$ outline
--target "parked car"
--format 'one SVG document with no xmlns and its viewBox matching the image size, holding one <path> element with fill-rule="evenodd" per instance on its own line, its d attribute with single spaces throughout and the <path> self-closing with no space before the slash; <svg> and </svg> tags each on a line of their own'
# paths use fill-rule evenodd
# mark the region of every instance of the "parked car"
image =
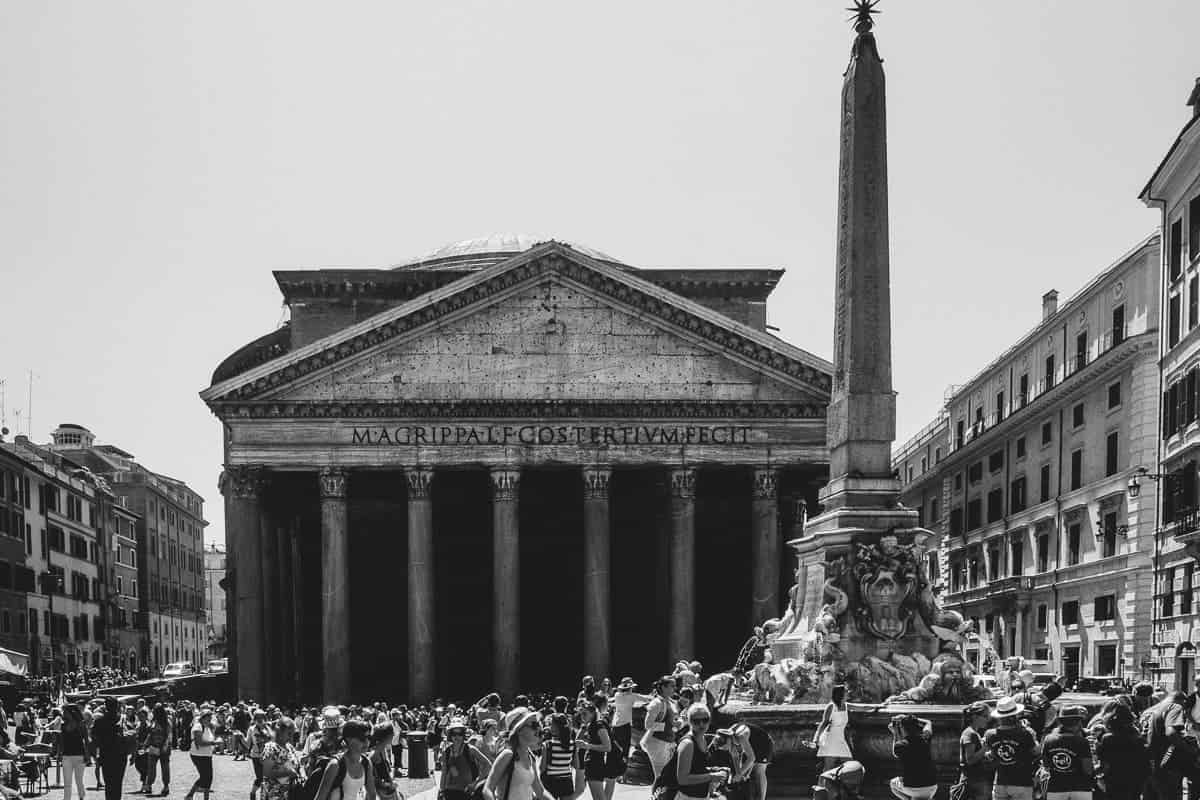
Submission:
<svg viewBox="0 0 1200 800">
<path fill-rule="evenodd" d="M 993 698 L 999 698 L 1005 696 L 1005 692 L 1000 687 L 995 676 L 991 675 L 977 675 L 975 679 L 975 685 L 987 690 Z"/>
<path fill-rule="evenodd" d="M 187 676 L 196 674 L 196 668 L 191 662 L 185 661 L 168 663 L 163 670 L 161 677 L 166 678 L 171 678 Z"/>
<path fill-rule="evenodd" d="M 1074 692 L 1107 695 L 1114 695 L 1122 693 L 1124 689 L 1122 682 L 1114 676 L 1085 676 L 1077 679 L 1074 689 Z"/>
<path fill-rule="evenodd" d="M 225 658 L 211 660 L 207 663 L 206 672 L 211 673 L 224 673 L 228 672 L 228 659 Z"/>
<path fill-rule="evenodd" d="M 1036 686 L 1048 684 L 1056 681 L 1057 677 L 1058 677 L 1056 673 L 1046 672 L 1034 672 L 1034 676 L 1033 685 Z"/>
</svg>

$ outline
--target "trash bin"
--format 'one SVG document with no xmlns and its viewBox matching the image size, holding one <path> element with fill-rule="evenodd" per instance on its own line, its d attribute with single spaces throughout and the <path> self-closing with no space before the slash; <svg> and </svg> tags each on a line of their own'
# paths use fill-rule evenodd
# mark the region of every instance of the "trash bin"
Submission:
<svg viewBox="0 0 1200 800">
<path fill-rule="evenodd" d="M 407 733 L 408 761 L 407 777 L 411 779 L 430 777 L 427 740 L 427 733 L 423 731 L 413 731 Z"/>
</svg>

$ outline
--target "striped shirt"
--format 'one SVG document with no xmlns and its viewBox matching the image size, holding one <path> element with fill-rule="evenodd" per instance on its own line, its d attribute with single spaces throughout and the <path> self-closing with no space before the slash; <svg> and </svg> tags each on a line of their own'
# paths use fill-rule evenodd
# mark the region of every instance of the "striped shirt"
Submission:
<svg viewBox="0 0 1200 800">
<path fill-rule="evenodd" d="M 543 750 L 543 760 L 548 759 L 544 774 L 551 776 L 570 776 L 572 772 L 572 765 L 573 745 L 567 746 L 557 739 L 551 739 L 545 742 Z"/>
</svg>

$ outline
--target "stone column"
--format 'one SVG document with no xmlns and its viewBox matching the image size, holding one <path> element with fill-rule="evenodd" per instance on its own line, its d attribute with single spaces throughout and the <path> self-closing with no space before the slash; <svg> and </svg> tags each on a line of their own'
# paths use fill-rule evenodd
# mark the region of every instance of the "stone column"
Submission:
<svg viewBox="0 0 1200 800">
<path fill-rule="evenodd" d="M 1022 605 L 1018 605 L 1016 609 L 1015 634 L 1015 646 L 1013 655 L 1022 655 L 1025 651 L 1025 637 L 1026 607 Z"/>
<path fill-rule="evenodd" d="M 669 661 L 695 658 L 695 491 L 696 471 L 692 468 L 674 468 L 669 473 L 671 530 L 670 547 L 670 597 L 668 631 Z"/>
<path fill-rule="evenodd" d="M 305 642 L 307 637 L 301 634 L 304 630 L 304 606 L 303 587 L 305 583 L 305 574 L 301 546 L 302 527 L 298 520 L 291 533 L 290 542 L 292 557 L 292 571 L 295 579 L 290 587 L 292 594 L 292 623 L 294 632 L 292 653 L 294 666 L 293 671 L 296 698 L 302 698 L 306 695 Z"/>
<path fill-rule="evenodd" d="M 232 532 L 231 541 L 236 548 L 234 585 L 236 618 L 236 635 L 235 648 L 237 693 L 239 697 L 260 698 L 264 696 L 264 634 L 263 597 L 261 591 L 261 497 L 263 485 L 263 469 L 255 467 L 226 467 L 226 528 Z"/>
<path fill-rule="evenodd" d="M 431 469 L 417 468 L 405 471 L 408 493 L 407 512 L 408 528 L 408 644 L 409 696 L 415 700 L 433 697 L 435 693 L 436 664 L 435 659 L 435 575 L 432 506 L 430 491 L 434 474 Z"/>
<path fill-rule="evenodd" d="M 583 556 L 584 560 L 583 578 L 584 584 L 584 672 L 598 678 L 608 674 L 611 656 L 611 602 L 610 598 L 611 560 L 609 489 L 611 472 L 609 467 L 589 466 L 583 468 L 584 498 L 583 506 L 584 526 Z"/>
<path fill-rule="evenodd" d="M 264 637 L 262 641 L 264 649 L 264 685 L 262 702 L 275 703 L 280 701 L 279 689 L 282 660 L 278 598 L 279 572 L 279 554 L 276 547 L 276 525 L 274 517 L 264 506 L 260 508 L 261 517 L 260 528 L 262 561 L 261 568 L 262 579 L 258 587 L 263 599 L 263 613 Z"/>
<path fill-rule="evenodd" d="M 293 614 L 291 607 L 294 579 L 291 540 L 290 534 L 292 522 L 276 526 L 276 549 L 279 561 L 279 578 L 277 584 L 278 623 L 280 629 L 278 667 L 279 684 L 277 694 L 280 702 L 287 703 L 296 700 L 297 687 L 294 681 L 294 642 L 295 630 Z"/>
<path fill-rule="evenodd" d="M 751 626 L 761 625 L 765 620 L 780 616 L 779 598 L 781 543 L 780 544 L 777 493 L 777 475 L 773 469 L 761 468 L 754 471 L 751 527 L 752 573 L 752 589 Z"/>
<path fill-rule="evenodd" d="M 520 473 L 515 467 L 494 468 L 490 471 L 493 511 L 493 570 L 494 590 L 493 613 L 493 644 L 496 690 L 511 697 L 519 689 L 520 663 L 520 587 L 519 528 L 518 508 Z"/>
<path fill-rule="evenodd" d="M 321 538 L 322 640 L 324 671 L 323 702 L 348 703 L 351 690 L 348 519 L 348 507 L 346 495 L 347 472 L 338 468 L 325 468 L 319 474 L 321 503 Z"/>
</svg>

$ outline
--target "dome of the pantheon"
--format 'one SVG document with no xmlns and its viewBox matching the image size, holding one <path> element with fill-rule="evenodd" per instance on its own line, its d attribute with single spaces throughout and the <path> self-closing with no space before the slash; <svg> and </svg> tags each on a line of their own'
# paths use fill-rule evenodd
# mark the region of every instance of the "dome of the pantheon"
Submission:
<svg viewBox="0 0 1200 800">
<path fill-rule="evenodd" d="M 455 270 L 462 271 L 481 270 L 506 260 L 539 244 L 551 241 L 554 237 L 523 234 L 501 233 L 456 242 L 442 246 L 426 254 L 394 266 L 393 270 Z M 590 258 L 627 269 L 631 268 L 607 254 L 586 246 L 557 239 L 561 243 L 566 244 Z"/>
</svg>

